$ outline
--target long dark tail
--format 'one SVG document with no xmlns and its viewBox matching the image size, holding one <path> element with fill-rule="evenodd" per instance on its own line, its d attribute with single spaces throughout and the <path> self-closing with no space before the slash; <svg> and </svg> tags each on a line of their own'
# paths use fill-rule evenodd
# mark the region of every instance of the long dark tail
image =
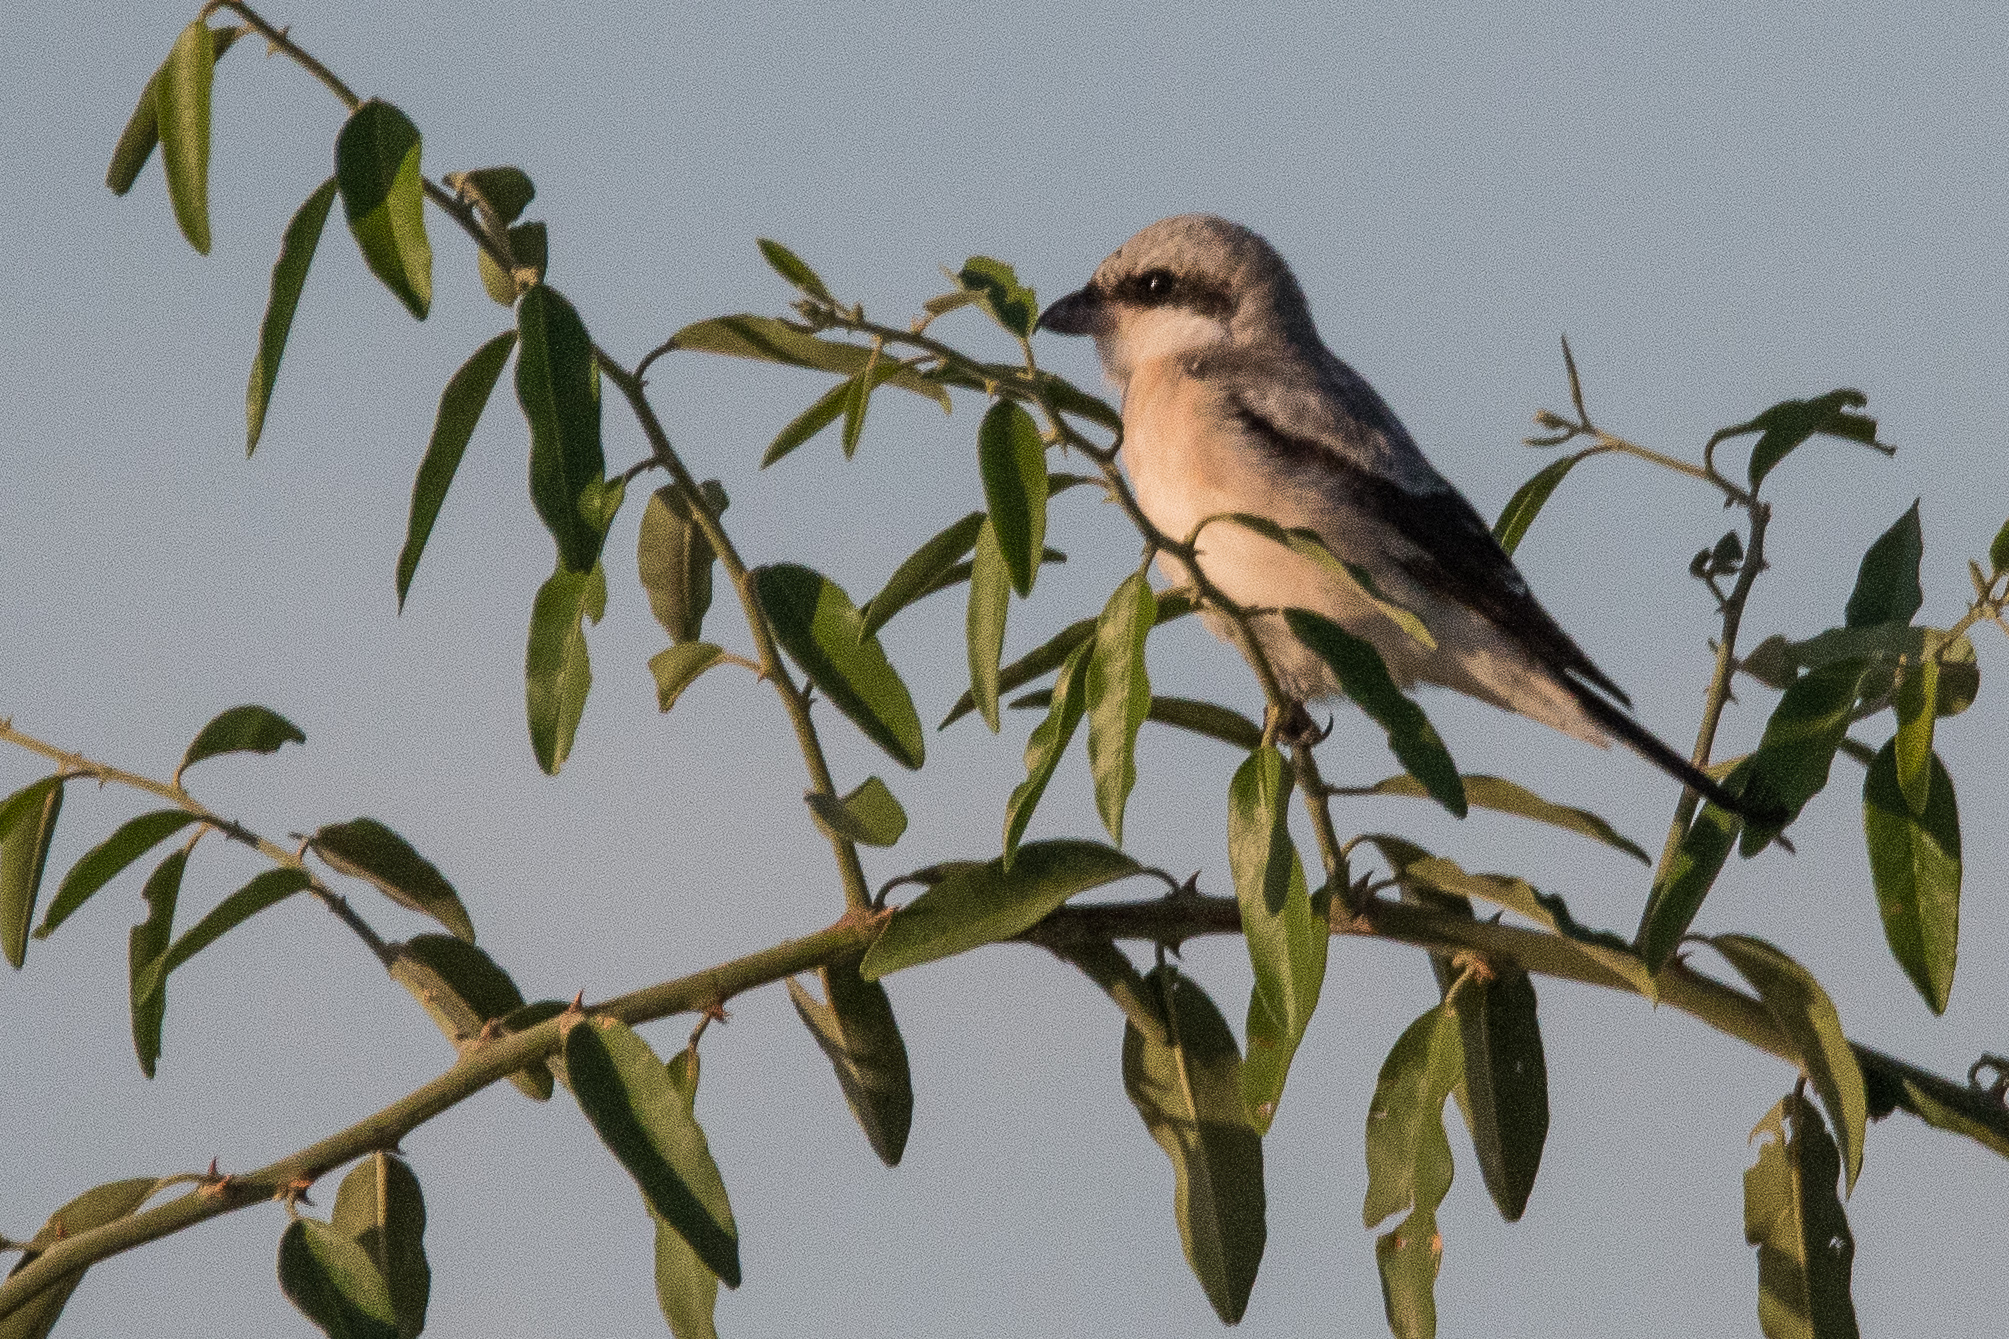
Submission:
<svg viewBox="0 0 2009 1339">
<path fill-rule="evenodd" d="M 1565 679 L 1577 701 L 1598 725 L 1643 757 L 1720 807 L 1747 819 L 1770 818 L 1742 796 L 1731 794 L 1621 709 L 1605 699 L 1588 686 Z"/>
</svg>

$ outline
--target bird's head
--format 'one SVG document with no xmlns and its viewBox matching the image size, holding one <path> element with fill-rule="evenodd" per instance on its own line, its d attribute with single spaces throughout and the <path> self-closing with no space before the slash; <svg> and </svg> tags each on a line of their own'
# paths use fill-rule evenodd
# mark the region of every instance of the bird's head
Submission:
<svg viewBox="0 0 2009 1339">
<path fill-rule="evenodd" d="M 1157 221 L 1128 240 L 1100 265 L 1088 285 L 1048 306 L 1039 319 L 1039 327 L 1059 333 L 1093 335 L 1106 373 L 1120 384 L 1142 363 L 1162 358 L 1202 354 L 1213 349 L 1316 340 L 1304 294 L 1282 258 L 1258 233 L 1211 215 L 1189 214 Z"/>
</svg>

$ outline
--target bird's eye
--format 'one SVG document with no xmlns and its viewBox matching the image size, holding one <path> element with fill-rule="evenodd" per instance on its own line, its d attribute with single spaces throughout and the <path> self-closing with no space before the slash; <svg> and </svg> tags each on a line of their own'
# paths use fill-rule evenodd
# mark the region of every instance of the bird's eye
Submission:
<svg viewBox="0 0 2009 1339">
<path fill-rule="evenodd" d="M 1140 287 L 1144 296 L 1149 299 L 1160 301 L 1167 299 L 1172 293 L 1174 286 L 1173 276 L 1166 270 L 1153 270 L 1141 277 Z"/>
</svg>

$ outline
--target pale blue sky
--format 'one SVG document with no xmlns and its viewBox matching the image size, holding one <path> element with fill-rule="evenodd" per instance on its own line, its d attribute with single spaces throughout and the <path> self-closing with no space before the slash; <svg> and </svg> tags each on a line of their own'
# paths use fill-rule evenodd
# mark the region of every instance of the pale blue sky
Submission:
<svg viewBox="0 0 2009 1339">
<path fill-rule="evenodd" d="M 425 130 L 428 171 L 517 161 L 537 180 L 558 284 L 609 349 L 631 359 L 692 318 L 786 302 L 752 239 L 781 237 L 877 314 L 902 319 L 968 253 L 1006 257 L 1051 300 L 1142 223 L 1207 208 L 1264 230 L 1297 267 L 1329 343 L 1378 385 L 1442 468 L 1489 517 L 1542 458 L 1518 445 L 1533 408 L 1565 399 L 1556 335 L 1571 335 L 1601 422 L 1677 453 L 1778 398 L 1859 385 L 1898 458 L 1819 443 L 1777 476 L 1776 553 L 1749 627 L 1804 635 L 1836 621 L 1863 545 L 1923 495 L 1929 620 L 1956 616 L 1965 569 L 2006 515 L 2009 16 L 1990 5 L 1382 6 L 549 5 L 477 5 L 357 4 L 268 10 L 361 90 L 397 101 Z M 473 443 L 401 619 L 391 589 L 411 479 L 443 378 L 508 316 L 479 293 L 467 246 L 440 228 L 437 306 L 421 327 L 371 282 L 331 222 L 256 460 L 242 459 L 241 390 L 278 232 L 327 167 L 340 107 L 296 70 L 243 46 L 218 71 L 212 257 L 194 257 L 172 228 L 156 167 L 120 202 L 100 182 L 132 100 L 192 7 L 90 3 L 0 14 L 0 241 L 8 257 L 0 559 L 0 716 L 110 762 L 163 772 L 214 711 L 255 700 L 291 715 L 310 741 L 269 760 L 208 764 L 204 797 L 274 835 L 368 812 L 402 830 L 458 883 L 488 946 L 532 996 L 607 995 L 825 924 L 841 894 L 797 801 L 801 771 L 772 698 L 721 674 L 659 718 L 643 662 L 662 644 L 624 561 L 592 645 L 598 686 L 564 776 L 537 773 L 522 727 L 522 631 L 551 551 L 524 498 L 524 434 L 505 387 Z M 997 948 L 891 981 L 916 1068 L 916 1130 L 901 1170 L 879 1168 L 778 988 L 744 999 L 708 1040 L 701 1110 L 741 1222 L 747 1283 L 719 1305 L 727 1334 L 1087 1335 L 1213 1332 L 1171 1228 L 1169 1169 L 1120 1091 L 1117 1015 L 1079 978 L 1029 948 Z M 159 1079 L 139 1078 L 126 1036 L 124 935 L 139 900 L 128 879 L 32 953 L 5 991 L 0 1231 L 23 1236 L 70 1193 L 111 1176 L 256 1164 L 363 1115 L 439 1070 L 445 1043 L 328 916 L 303 903 L 258 920 L 175 976 Z M 1443 1335 L 1755 1334 L 1755 1268 L 1740 1231 L 1746 1132 L 1791 1083 L 1785 1069 L 1669 1011 L 1542 985 L 1555 1124 L 1526 1220 L 1501 1225 L 1456 1129 L 1460 1174 L 1444 1212 Z M 430 1203 L 434 1334 L 660 1333 L 640 1204 L 565 1098 L 537 1108 L 501 1087 L 407 1141 Z M 1967 819 L 1967 912 L 1952 1010 L 1933 1021 L 1880 946 L 1847 761 L 1807 822 L 1833 837 L 1731 868 L 1698 928 L 1769 934 L 1821 973 L 1856 1036 L 1951 1072 L 2008 1043 L 1998 643 L 1980 638 L 1989 695 L 1941 734 Z M 881 400 L 853 464 L 823 440 L 762 475 L 759 450 L 822 385 L 808 374 L 672 359 L 654 375 L 656 402 L 694 469 L 725 479 L 746 553 L 815 562 L 861 594 L 978 493 L 970 450 L 977 414 Z M 1381 1055 L 1434 992 L 1418 954 L 1342 940 L 1269 1146 L 1270 1245 L 1245 1334 L 1385 1333 L 1361 1203 L 1364 1111 Z M 1567 485 L 1520 552 L 1543 599 L 1671 739 L 1689 738 L 1712 619 L 1683 566 L 1728 523 L 1695 487 L 1604 461 Z M 1851 1212 L 1864 1334 L 1997 1331 L 2009 1167 L 1902 1117 L 1875 1128 Z M 306 1334 L 271 1280 L 278 1209 L 246 1211 L 92 1272 L 61 1333 Z M 932 739 L 928 773 L 907 779 L 834 718 L 827 732 L 841 779 L 886 775 L 915 821 L 875 876 L 990 849 L 1029 719 L 994 740 L 972 722 Z M 1657 847 L 1672 797 L 1654 772 L 1471 703 L 1425 700 L 1466 770 L 1506 772 Z M 1565 893 L 1581 917 L 1629 931 L 1643 892 L 1636 866 L 1548 830 L 1389 803 L 1342 815 Z M 1152 734 L 1128 835 L 1137 852 L 1222 891 L 1226 749 Z M 1134 540 L 1081 490 L 1056 505 L 1052 540 L 1072 555 L 1014 627 L 1013 648 L 1094 606 L 1135 559 Z M 887 641 L 929 717 L 959 690 L 961 604 L 947 599 L 904 616 Z M 1153 642 L 1158 684 L 1253 707 L 1246 671 L 1195 628 Z M 141 805 L 75 789 L 53 869 Z M 1248 986 L 1238 943 L 1192 945 L 1188 965 L 1236 1019 Z M 183 895 L 190 912 L 232 888 L 252 866 L 206 842 Z M 1042 832 L 1095 830 L 1078 757 L 1043 805 Z M 1343 716 L 1331 770 L 1370 780 L 1391 769 L 1379 740 Z M 1050 339 L 1047 364 L 1092 380 L 1088 349 Z M 609 410 L 609 461 L 639 458 L 639 434 Z M 20 755 L 0 757 L 0 790 L 36 775 Z M 1763 722 L 1749 706 L 1727 728 L 1741 748 Z M 633 506 L 608 551 L 632 551 Z"/>
</svg>

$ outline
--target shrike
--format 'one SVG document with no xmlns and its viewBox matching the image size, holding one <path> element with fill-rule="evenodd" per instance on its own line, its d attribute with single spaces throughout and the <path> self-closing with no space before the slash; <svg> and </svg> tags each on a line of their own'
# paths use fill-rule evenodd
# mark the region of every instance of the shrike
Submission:
<svg viewBox="0 0 2009 1339">
<path fill-rule="evenodd" d="M 1415 639 L 1356 585 L 1245 527 L 1214 522 L 1199 532 L 1200 566 L 1228 598 L 1260 613 L 1254 630 L 1286 693 L 1300 702 L 1335 694 L 1338 683 L 1324 663 L 1292 635 L 1277 612 L 1290 606 L 1314 610 L 1374 645 L 1398 682 L 1445 685 L 1603 747 L 1615 737 L 1678 779 L 1735 811 L 1744 806 L 1633 719 L 1628 698 L 1537 603 L 1523 577 L 1470 504 L 1436 471 L 1374 388 L 1322 344 L 1300 287 L 1280 255 L 1259 234 L 1214 216 L 1184 215 L 1153 223 L 1108 256 L 1085 287 L 1048 306 L 1037 324 L 1056 333 L 1093 335 L 1105 373 L 1122 392 L 1122 453 L 1138 502 L 1156 528 L 1183 541 L 1207 518 L 1240 511 L 1313 531 L 1341 559 L 1365 571 L 1383 596 L 1420 616 L 1436 647 Z M 1168 555 L 1159 564 L 1176 581 L 1187 576 Z M 1209 624 L 1224 637 L 1227 627 L 1216 614 Z"/>
</svg>

